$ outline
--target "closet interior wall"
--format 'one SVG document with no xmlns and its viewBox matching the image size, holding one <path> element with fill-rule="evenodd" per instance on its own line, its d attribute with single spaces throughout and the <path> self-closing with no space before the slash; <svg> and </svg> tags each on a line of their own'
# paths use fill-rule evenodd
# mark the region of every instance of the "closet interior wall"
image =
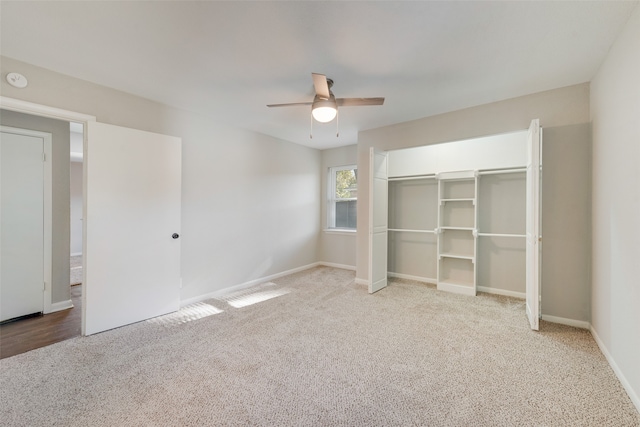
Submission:
<svg viewBox="0 0 640 427">
<path fill-rule="evenodd" d="M 400 277 L 436 283 L 438 274 L 438 221 L 439 201 L 437 173 L 464 170 L 478 171 L 477 219 L 477 231 L 476 282 L 478 291 L 509 295 L 524 298 L 525 294 L 525 247 L 526 177 L 523 168 L 525 148 L 523 143 L 524 133 L 518 132 L 498 136 L 402 150 L 390 151 L 388 268 L 390 276 Z M 474 155 L 467 152 L 471 143 L 483 148 L 480 155 Z M 508 146 L 510 154 L 506 155 L 503 146 Z"/>
</svg>

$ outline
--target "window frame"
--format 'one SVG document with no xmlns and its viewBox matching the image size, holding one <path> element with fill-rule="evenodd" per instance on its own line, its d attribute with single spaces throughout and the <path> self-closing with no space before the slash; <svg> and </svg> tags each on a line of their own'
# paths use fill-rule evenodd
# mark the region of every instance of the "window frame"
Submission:
<svg viewBox="0 0 640 427">
<path fill-rule="evenodd" d="M 336 203 L 339 201 L 356 201 L 356 205 L 358 197 L 350 198 L 336 198 L 336 188 L 337 180 L 335 179 L 337 172 L 345 170 L 357 170 L 358 168 L 356 164 L 352 164 L 348 165 L 328 167 L 327 204 L 327 231 L 334 232 L 355 232 L 358 227 L 336 227 Z M 358 181 L 357 172 L 356 173 L 356 184 Z"/>
</svg>

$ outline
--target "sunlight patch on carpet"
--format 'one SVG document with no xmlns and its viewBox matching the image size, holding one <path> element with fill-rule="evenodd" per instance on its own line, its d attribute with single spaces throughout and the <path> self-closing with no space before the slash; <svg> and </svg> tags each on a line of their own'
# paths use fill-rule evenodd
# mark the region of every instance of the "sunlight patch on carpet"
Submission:
<svg viewBox="0 0 640 427">
<path fill-rule="evenodd" d="M 259 292 L 254 293 L 241 297 L 236 298 L 232 300 L 227 301 L 228 304 L 235 308 L 240 308 L 244 307 L 258 303 L 280 296 L 284 295 L 289 293 L 290 291 L 286 289 L 278 289 L 278 290 Z"/>
<path fill-rule="evenodd" d="M 277 286 L 274 282 L 267 282 L 256 287 L 232 293 L 224 297 L 218 298 L 218 300 L 224 301 L 234 308 L 241 308 L 272 299 L 290 293 L 291 289 L 286 288 L 272 289 L 264 289 L 267 288 L 271 288 Z"/>
<path fill-rule="evenodd" d="M 176 312 L 150 319 L 147 320 L 148 323 L 156 324 L 166 326 L 175 326 L 223 312 L 224 311 L 204 302 L 199 302 L 184 307 Z"/>
</svg>

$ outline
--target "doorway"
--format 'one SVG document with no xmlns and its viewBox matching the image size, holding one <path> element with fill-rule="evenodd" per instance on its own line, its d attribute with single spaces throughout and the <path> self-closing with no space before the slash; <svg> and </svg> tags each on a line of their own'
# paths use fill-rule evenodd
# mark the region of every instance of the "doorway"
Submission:
<svg viewBox="0 0 640 427">
<path fill-rule="evenodd" d="M 177 310 L 180 306 L 180 236 L 181 138 L 174 137 L 100 123 L 92 116 L 0 96 L 0 105 L 4 110 L 65 121 L 68 133 L 69 122 L 82 123 L 84 156 L 83 175 L 83 256 L 82 335 L 90 334 L 125 325 Z M 66 289 L 69 289 L 70 255 L 69 234 L 67 234 L 67 245 L 63 255 L 66 260 Z M 91 168 L 86 157 L 86 147 L 91 147 Z M 69 159 L 69 149 L 62 157 Z M 65 219 L 69 227 L 68 213 Z"/>
<path fill-rule="evenodd" d="M 82 123 L 70 122 L 70 160 L 69 167 L 70 207 L 69 224 L 70 236 L 69 240 L 70 244 L 70 272 L 69 272 L 71 291 L 70 292 L 72 301 L 75 309 L 81 311 L 82 295 L 83 269 L 82 265 L 83 253 L 83 185 L 83 141 L 84 127 Z"/>
<path fill-rule="evenodd" d="M 2 190 L 3 223 L 2 242 L 2 298 L 3 304 L 2 315 L 0 359 L 80 335 L 81 325 L 80 288 L 70 291 L 69 282 L 69 166 L 70 126 L 68 121 L 54 120 L 10 111 L 2 110 L 3 136 L 3 165 L 2 172 L 4 183 Z M 17 137 L 21 138 L 15 146 L 22 152 L 29 151 L 29 146 L 35 150 L 30 157 L 32 165 L 4 148 L 11 145 L 11 139 Z M 20 195 L 20 208 L 17 216 L 5 215 L 13 194 Z M 32 200 L 39 201 L 38 206 L 23 203 L 25 198 L 29 200 L 30 195 Z M 19 294 L 11 293 L 12 287 L 21 290 Z M 81 146 L 83 137 L 81 132 L 79 136 Z M 27 250 L 18 251 L 23 245 Z M 13 170 L 13 175 L 7 175 Z"/>
</svg>

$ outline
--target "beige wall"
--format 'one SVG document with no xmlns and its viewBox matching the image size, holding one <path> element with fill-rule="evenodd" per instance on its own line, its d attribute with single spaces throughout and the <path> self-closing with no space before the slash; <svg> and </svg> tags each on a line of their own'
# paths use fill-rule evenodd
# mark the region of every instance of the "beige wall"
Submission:
<svg viewBox="0 0 640 427">
<path fill-rule="evenodd" d="M 356 233 L 340 231 L 326 231 L 327 227 L 328 173 L 330 167 L 357 164 L 357 145 L 335 148 L 321 151 L 322 159 L 321 174 L 322 178 L 321 189 L 322 204 L 320 221 L 320 225 L 322 230 L 319 242 L 319 261 L 327 263 L 351 267 L 355 268 L 356 264 Z M 360 185 L 360 179 L 358 179 L 358 185 Z"/>
<path fill-rule="evenodd" d="M 79 162 L 71 162 L 70 169 L 70 254 L 81 254 L 83 251 L 82 242 L 83 194 L 82 181 L 83 183 L 83 163 Z"/>
<path fill-rule="evenodd" d="M 591 116 L 593 127 L 593 242 L 592 251 L 593 273 L 591 305 L 592 328 L 611 364 L 640 412 L 640 268 L 640 153 L 640 7 L 636 7 L 629 21 L 621 33 L 592 82 L 591 89 Z"/>
<path fill-rule="evenodd" d="M 523 130 L 527 129 L 532 119 L 539 118 L 544 130 L 543 162 L 545 170 L 556 171 L 556 176 L 563 176 L 562 168 L 566 168 L 584 178 L 589 176 L 589 165 L 584 160 L 589 150 L 589 84 L 586 83 L 534 94 L 363 132 L 359 133 L 358 162 L 360 181 L 358 211 L 357 262 L 357 278 L 361 281 L 368 281 L 368 179 L 369 173 L 368 160 L 370 147 L 388 150 L 440 143 Z M 586 322 L 590 319 L 588 301 L 590 270 L 588 257 L 584 251 L 561 253 L 567 246 L 588 248 L 590 244 L 590 225 L 588 211 L 576 210 L 588 205 L 590 186 L 589 180 L 571 181 L 572 185 L 543 179 L 543 192 L 551 187 L 559 191 L 552 200 L 543 195 L 543 220 L 542 233 L 553 229 L 555 239 L 564 243 L 560 248 L 544 241 L 543 263 L 561 262 L 565 269 L 561 275 L 551 275 L 543 272 L 542 296 L 542 311 L 544 315 Z M 574 220 L 573 226 L 568 229 L 552 226 L 558 215 Z M 560 260 L 549 260 L 549 254 L 560 255 Z M 582 154 L 562 149 L 570 146 Z M 576 211 L 568 211 L 566 206 L 575 207 Z"/>
<path fill-rule="evenodd" d="M 589 322 L 590 318 L 591 240 L 591 128 L 589 123 L 575 125 L 559 126 L 543 129 L 542 215 L 542 312 L 544 316 L 552 316 Z"/>
<path fill-rule="evenodd" d="M 182 300 L 190 300 L 232 286 L 317 262 L 320 217 L 321 159 L 320 151 L 248 131 L 233 128 L 206 117 L 167 106 L 129 94 L 53 72 L 2 56 L 1 66 L 2 76 L 9 72 L 20 72 L 28 78 L 29 86 L 22 90 L 11 87 L 3 78 L 0 84 L 1 95 L 95 116 L 100 122 L 182 137 L 183 142 L 182 163 Z M 64 155 L 69 160 L 68 146 Z M 69 205 L 66 201 L 67 223 Z M 67 242 L 66 257 L 70 253 Z"/>
<path fill-rule="evenodd" d="M 10 111 L 0 110 L 0 121 L 1 125 L 52 133 L 52 222 L 53 226 L 52 233 L 52 275 L 51 304 L 70 300 L 70 262 L 69 258 L 70 244 L 69 236 L 70 232 L 69 224 L 70 206 L 70 190 L 69 143 L 70 139 L 69 124 L 66 122 L 39 117 L 35 117 Z"/>
</svg>

